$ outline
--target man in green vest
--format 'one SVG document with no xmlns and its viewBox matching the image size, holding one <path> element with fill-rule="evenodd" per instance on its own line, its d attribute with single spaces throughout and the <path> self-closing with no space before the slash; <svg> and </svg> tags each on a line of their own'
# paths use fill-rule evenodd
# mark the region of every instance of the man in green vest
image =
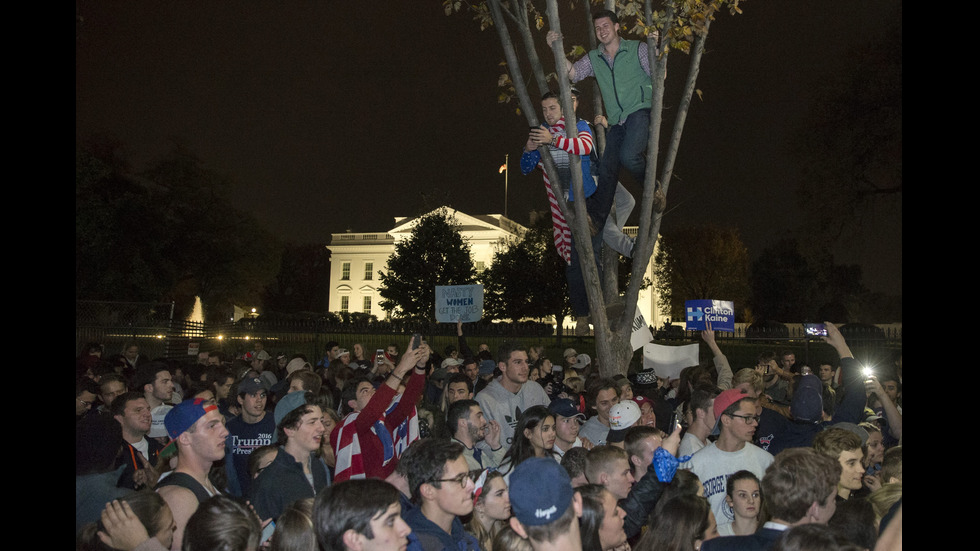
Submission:
<svg viewBox="0 0 980 551">
<path fill-rule="evenodd" d="M 602 96 L 609 128 L 606 138 L 606 144 L 599 167 L 597 191 L 587 199 L 587 208 L 594 228 L 601 230 L 612 207 L 621 165 L 627 169 L 639 185 L 643 185 L 646 167 L 645 153 L 648 137 L 652 90 L 651 72 L 647 45 L 643 42 L 621 39 L 619 33 L 620 27 L 616 13 L 602 8 L 593 14 L 595 32 L 600 45 L 573 64 L 566 59 L 566 71 L 571 82 L 576 83 L 592 75 L 597 80 Z M 558 32 L 550 31 L 546 38 L 550 46 L 559 36 Z M 662 195 L 657 198 L 656 209 L 663 210 Z M 603 124 L 601 115 L 595 124 Z"/>
</svg>

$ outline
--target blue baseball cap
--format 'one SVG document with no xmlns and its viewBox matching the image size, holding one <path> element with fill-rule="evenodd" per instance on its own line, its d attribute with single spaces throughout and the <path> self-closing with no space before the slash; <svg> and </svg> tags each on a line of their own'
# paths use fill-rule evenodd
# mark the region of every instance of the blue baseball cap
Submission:
<svg viewBox="0 0 980 551">
<path fill-rule="evenodd" d="M 164 424 L 171 441 L 159 452 L 164 455 L 164 451 L 171 447 L 179 436 L 195 424 L 198 420 L 206 415 L 209 411 L 217 410 L 217 405 L 212 401 L 201 398 L 193 398 L 182 402 L 172 407 L 166 415 L 164 419 Z"/>
<path fill-rule="evenodd" d="M 515 517 L 525 526 L 537 526 L 549 524 L 562 516 L 571 504 L 574 493 L 568 473 L 558 462 L 551 458 L 539 457 L 532 457 L 520 463 L 510 475 L 509 492 L 512 511 Z"/>
<path fill-rule="evenodd" d="M 569 398 L 556 398 L 549 404 L 548 409 L 551 413 L 565 417 L 577 417 L 584 422 L 586 416 L 578 410 L 574 401 Z"/>
<path fill-rule="evenodd" d="M 497 364 L 491 360 L 482 360 L 479 365 L 479 375 L 489 375 L 493 373 L 497 366 Z"/>
</svg>

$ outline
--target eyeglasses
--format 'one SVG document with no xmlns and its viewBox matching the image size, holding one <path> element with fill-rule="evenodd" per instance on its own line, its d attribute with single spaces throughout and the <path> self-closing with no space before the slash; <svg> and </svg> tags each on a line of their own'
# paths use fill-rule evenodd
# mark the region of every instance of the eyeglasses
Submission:
<svg viewBox="0 0 980 551">
<path fill-rule="evenodd" d="M 429 482 L 455 482 L 460 485 L 461 489 L 466 489 L 467 483 L 472 481 L 469 475 L 469 472 L 465 472 L 460 474 L 455 477 L 447 479 L 435 479 Z"/>
<path fill-rule="evenodd" d="M 759 420 L 760 420 L 761 416 L 757 415 L 742 415 L 730 414 L 731 417 L 737 417 L 742 419 L 747 424 L 758 424 Z"/>
</svg>

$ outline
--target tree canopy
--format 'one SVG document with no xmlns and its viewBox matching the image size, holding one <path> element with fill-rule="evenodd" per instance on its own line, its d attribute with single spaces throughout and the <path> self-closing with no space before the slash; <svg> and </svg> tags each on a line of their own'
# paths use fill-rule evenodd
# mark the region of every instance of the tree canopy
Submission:
<svg viewBox="0 0 980 551">
<path fill-rule="evenodd" d="M 654 251 L 664 210 L 654 208 L 655 202 L 663 203 L 667 197 L 682 133 L 693 95 L 710 25 L 721 10 L 740 14 L 739 0 L 668 0 L 655 2 L 631 0 L 619 3 L 608 0 L 594 3 L 617 9 L 621 35 L 632 32 L 641 36 L 649 53 L 652 90 L 644 181 L 636 209 L 639 219 L 636 243 L 632 255 L 634 273 L 644 273 Z M 537 127 L 540 121 L 529 91 L 529 80 L 534 82 L 539 96 L 550 88 L 548 81 L 550 74 L 556 74 L 561 107 L 568 127 L 576 128 L 576 117 L 572 107 L 571 84 L 566 76 L 566 56 L 579 57 L 585 48 L 575 48 L 568 54 L 563 39 L 563 24 L 557 0 L 546 0 L 543 13 L 529 0 L 486 0 L 465 4 L 482 30 L 492 26 L 500 39 L 508 74 L 498 80 L 506 100 L 512 87 L 519 109 L 531 127 Z M 584 201 L 567 202 L 560 187 L 557 167 L 547 147 L 541 145 L 538 149 L 559 207 L 570 228 L 581 263 L 592 324 L 595 331 L 599 370 L 604 377 L 626 372 L 633 351 L 629 341 L 631 325 L 643 278 L 631 277 L 624 296 L 620 296 L 612 272 L 619 263 L 610 255 L 604 255 L 608 276 L 604 291 L 593 253 Z M 691 54 L 687 72 L 679 72 L 683 86 L 678 104 L 668 113 L 663 113 L 666 72 L 668 54 L 676 51 Z M 580 161 L 576 155 L 570 155 L 571 189 L 575 197 L 584 197 Z M 557 72 L 547 69 L 537 50 L 545 31 L 556 33 L 549 47 Z M 577 22 L 594 35 L 589 3 L 570 2 L 569 10 L 579 7 L 586 16 Z M 443 0 L 446 15 L 461 11 L 464 4 L 455 0 Z M 599 98 L 594 114 L 604 114 Z M 666 116 L 673 118 L 673 125 L 663 126 Z M 597 142 L 603 144 L 603 135 L 600 129 Z M 622 305 L 623 309 L 611 308 L 606 307 Z M 659 194 L 663 201 L 654 201 Z"/>
<path fill-rule="evenodd" d="M 435 321 L 435 286 L 471 284 L 475 282 L 475 270 L 470 253 L 470 246 L 462 236 L 457 220 L 448 210 L 442 208 L 421 216 L 413 228 L 409 237 L 395 244 L 395 250 L 384 270 L 379 271 L 381 300 L 380 307 L 396 318 Z"/>
<path fill-rule="evenodd" d="M 861 282 L 861 268 L 855 265 L 836 265 L 830 252 L 822 248 L 805 250 L 797 240 L 788 238 L 767 247 L 751 266 L 751 306 L 754 317 L 758 320 L 795 321 L 860 321 L 853 315 L 863 309 L 859 306 L 868 293 Z"/>
<path fill-rule="evenodd" d="M 523 319 L 553 316 L 560 327 L 569 310 L 567 283 L 564 273 L 566 265 L 554 249 L 551 223 L 546 214 L 532 217 L 537 219 L 520 239 L 495 253 L 492 265 L 481 274 L 480 279 L 484 286 L 484 304 L 485 316 L 494 319 L 509 319 L 516 322 Z"/>
<path fill-rule="evenodd" d="M 676 229 L 659 240 L 660 249 L 655 259 L 656 284 L 659 291 L 662 311 L 673 319 L 684 319 L 684 302 L 688 300 L 707 299 L 734 300 L 738 319 L 745 308 L 749 292 L 748 277 L 749 258 L 747 249 L 741 240 L 738 230 L 734 228 L 724 228 L 707 224 Z"/>
<path fill-rule="evenodd" d="M 76 150 L 76 299 L 127 301 L 175 301 L 180 316 L 190 311 L 196 295 L 201 297 L 206 314 L 224 317 L 232 305 L 256 304 L 264 286 L 272 280 L 279 266 L 281 250 L 278 240 L 260 224 L 255 217 L 232 207 L 226 197 L 227 183 L 223 176 L 205 168 L 195 155 L 178 146 L 168 156 L 142 171 L 135 171 L 122 153 L 119 144 L 104 140 L 95 140 Z"/>
</svg>

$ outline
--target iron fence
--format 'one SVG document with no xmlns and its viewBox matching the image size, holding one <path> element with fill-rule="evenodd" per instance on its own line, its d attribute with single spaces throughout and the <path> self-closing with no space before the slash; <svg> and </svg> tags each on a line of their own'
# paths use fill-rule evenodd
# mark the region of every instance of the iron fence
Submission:
<svg viewBox="0 0 980 551">
<path fill-rule="evenodd" d="M 260 340 L 272 355 L 302 353 L 314 363 L 324 356 L 326 343 L 333 341 L 348 349 L 359 342 L 369 354 L 392 343 L 404 350 L 412 333 L 421 333 L 438 353 L 442 354 L 446 346 L 457 346 L 456 325 L 399 321 L 339 321 L 334 317 L 299 319 L 244 318 L 236 322 L 208 323 L 172 320 L 173 303 L 145 303 L 78 301 L 76 305 L 76 352 L 87 342 L 98 342 L 104 345 L 107 354 L 119 353 L 129 343 L 138 344 L 144 354 L 152 358 L 189 359 L 199 351 L 220 351 L 230 357 L 239 357 L 253 348 L 254 340 Z M 808 365 L 837 361 L 833 350 L 821 341 L 805 335 L 802 324 L 767 323 L 751 325 L 737 324 L 734 332 L 716 332 L 716 339 L 734 369 L 754 366 L 761 353 L 790 351 Z M 544 346 L 547 356 L 558 363 L 567 347 L 595 358 L 595 339 L 591 336 L 556 335 L 552 324 L 533 322 L 465 324 L 463 329 L 468 345 L 475 351 L 483 343 L 492 351 L 509 339 Z M 885 325 L 843 324 L 840 329 L 858 360 L 870 364 L 880 364 L 901 351 L 902 329 L 900 324 Z M 655 343 L 677 345 L 701 342 L 700 333 L 671 325 L 653 331 Z M 633 365 L 640 365 L 642 350 L 637 350 Z M 707 347 L 701 346 L 702 357 L 707 355 Z"/>
</svg>

